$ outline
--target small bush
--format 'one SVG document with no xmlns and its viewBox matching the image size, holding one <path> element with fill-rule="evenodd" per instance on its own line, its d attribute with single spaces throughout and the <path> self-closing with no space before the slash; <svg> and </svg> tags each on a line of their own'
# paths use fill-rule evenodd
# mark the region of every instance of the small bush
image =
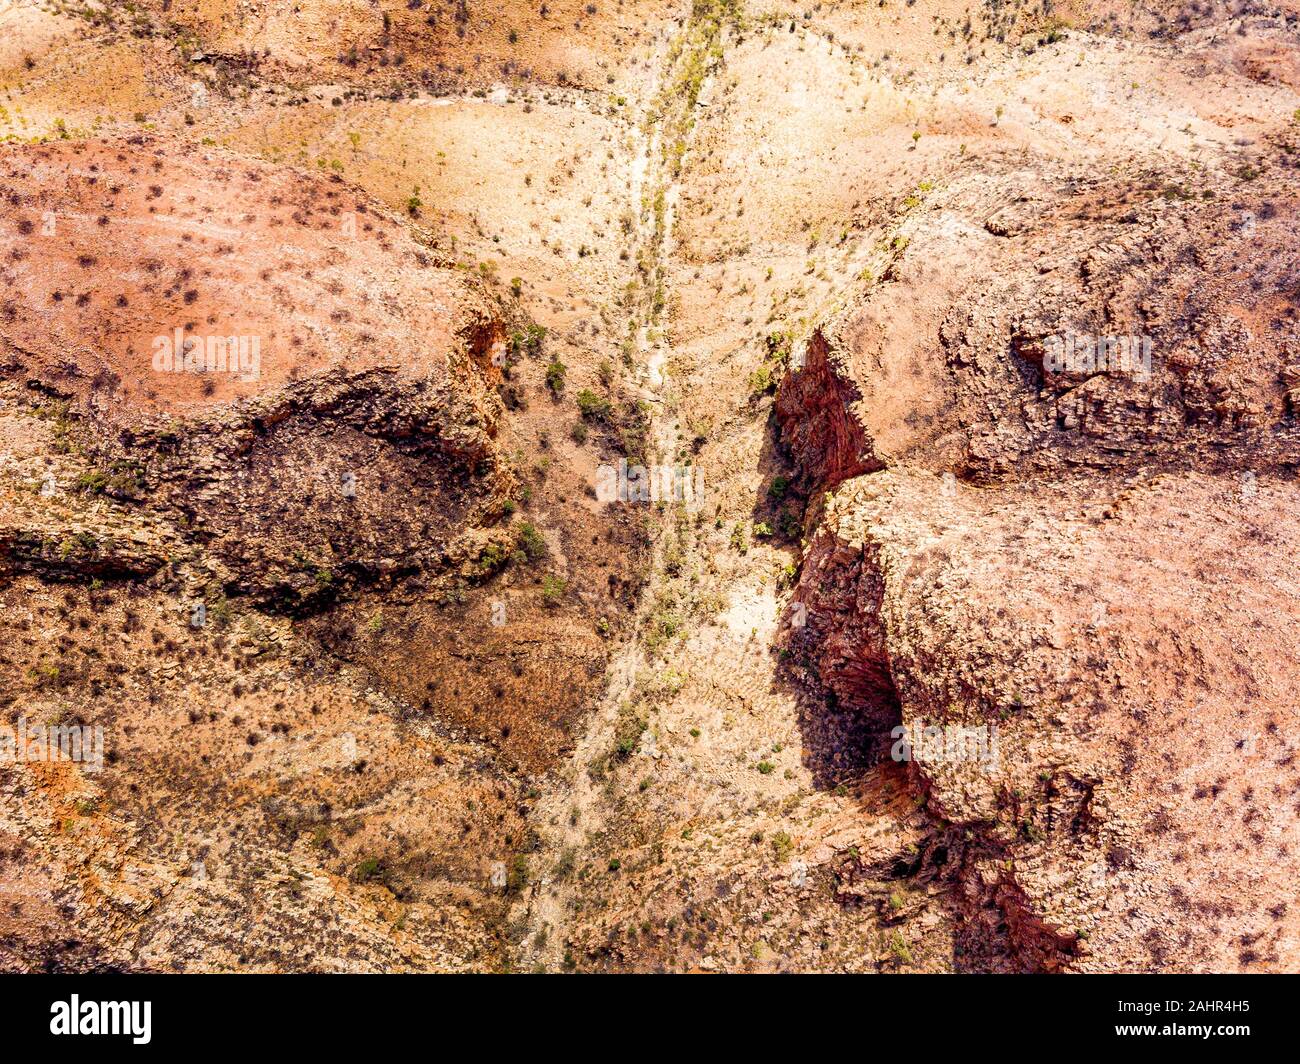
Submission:
<svg viewBox="0 0 1300 1064">
<path fill-rule="evenodd" d="M 364 858 L 355 868 L 352 877 L 356 883 L 364 883 L 372 881 L 383 881 L 387 875 L 382 859 L 375 857 Z"/>
<path fill-rule="evenodd" d="M 612 405 L 609 400 L 588 389 L 582 389 L 577 395 L 576 400 L 578 407 L 583 418 L 589 420 L 603 420 L 608 417 L 612 410 Z"/>
<path fill-rule="evenodd" d="M 743 555 L 747 553 L 749 546 L 747 532 L 743 522 L 737 522 L 733 528 L 730 539 L 731 547 Z"/>
<path fill-rule="evenodd" d="M 512 859 L 507 872 L 507 879 L 506 888 L 508 893 L 512 895 L 519 895 L 527 885 L 529 877 L 529 871 L 527 857 L 523 854 L 516 854 Z"/>
<path fill-rule="evenodd" d="M 567 588 L 567 582 L 562 578 L 553 574 L 547 574 L 543 577 L 542 586 L 542 594 L 544 604 L 551 607 L 557 606 L 561 601 Z"/>
<path fill-rule="evenodd" d="M 750 391 L 755 398 L 769 393 L 774 390 L 777 381 L 769 366 L 763 365 L 752 374 L 749 379 Z"/>
<path fill-rule="evenodd" d="M 619 761 L 625 761 L 634 753 L 647 726 L 647 722 L 630 707 L 625 705 L 621 708 L 615 729 L 613 757 Z"/>
<path fill-rule="evenodd" d="M 557 397 L 564 389 L 567 368 L 558 358 L 552 360 L 548 365 L 546 371 L 546 385 Z"/>
<path fill-rule="evenodd" d="M 94 494 L 103 492 L 110 482 L 107 474 L 97 470 L 84 473 L 78 476 L 75 482 L 75 487 L 79 490 Z"/>
<path fill-rule="evenodd" d="M 548 550 L 545 539 L 531 522 L 523 522 L 520 526 L 517 538 L 517 547 L 527 561 L 533 563 L 540 561 L 547 556 Z"/>
<path fill-rule="evenodd" d="M 889 946 L 890 953 L 901 963 L 910 965 L 913 961 L 913 957 L 909 948 L 906 942 L 903 938 L 901 932 L 895 931 L 890 941 Z"/>
</svg>

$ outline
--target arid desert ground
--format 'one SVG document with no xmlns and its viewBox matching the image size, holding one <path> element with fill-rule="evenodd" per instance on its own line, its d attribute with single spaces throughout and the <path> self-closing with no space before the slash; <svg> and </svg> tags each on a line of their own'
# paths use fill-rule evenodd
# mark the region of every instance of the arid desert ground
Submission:
<svg viewBox="0 0 1300 1064">
<path fill-rule="evenodd" d="M 1279 972 L 1300 970 L 1300 227 L 1300 7 L 1294 1 L 990 0 L 135 0 L 0 0 L 0 970 L 15 972 Z"/>
</svg>

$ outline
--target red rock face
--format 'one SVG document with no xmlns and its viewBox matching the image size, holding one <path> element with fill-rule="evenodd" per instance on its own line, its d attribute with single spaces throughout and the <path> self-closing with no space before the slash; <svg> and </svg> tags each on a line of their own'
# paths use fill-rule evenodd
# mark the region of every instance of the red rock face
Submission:
<svg viewBox="0 0 1300 1064">
<path fill-rule="evenodd" d="M 830 363 L 832 349 L 820 331 L 815 331 L 808 341 L 803 364 L 780 390 L 776 410 L 786 444 L 804 467 L 817 470 L 816 483 L 833 484 L 852 476 L 882 468 L 882 464 L 869 447 L 863 427 L 854 415 L 854 408 L 860 397 L 849 375 Z"/>
<path fill-rule="evenodd" d="M 801 580 L 808 622 L 798 644 L 834 692 L 869 711 L 880 704 L 880 680 L 862 683 L 863 661 L 885 666 L 900 709 L 890 726 L 995 729 L 997 759 L 949 761 L 942 750 L 921 753 L 910 763 L 938 818 L 971 829 L 987 850 L 967 857 L 970 895 L 993 905 L 1008 890 L 1024 922 L 1082 946 L 1016 954 L 1027 967 L 1073 964 L 1087 969 L 1235 967 L 1242 951 L 1277 969 L 1292 963 L 1286 942 L 1295 929 L 1283 895 L 1297 870 L 1285 837 L 1292 805 L 1263 799 L 1292 788 L 1289 742 L 1281 729 L 1295 658 L 1287 632 L 1297 613 L 1284 576 L 1290 533 L 1281 517 L 1295 496 L 1288 482 L 1266 477 L 1245 497 L 1228 481 L 1202 475 L 1166 474 L 1131 484 L 1120 495 L 1083 480 L 1050 488 L 950 489 L 931 475 L 883 473 L 843 485 L 813 545 Z M 1166 927 L 1159 913 L 1172 904 L 1216 915 L 1191 938 Z M 1223 818 L 1242 823 L 1248 845 L 1222 838 Z"/>
<path fill-rule="evenodd" d="M 879 281 L 808 342 L 807 367 L 788 376 L 777 402 L 789 448 L 819 482 L 830 484 L 881 461 L 914 463 L 987 481 L 1032 471 L 1057 474 L 1080 468 L 1114 471 L 1168 460 L 1192 468 L 1259 468 L 1290 462 L 1297 444 L 1287 398 L 1289 368 L 1300 358 L 1300 324 L 1291 280 L 1297 249 L 1288 219 L 1298 209 L 1291 181 L 1274 177 L 1191 201 L 1156 194 L 1158 189 L 1116 185 L 1082 188 L 1065 179 L 1018 207 L 1013 225 L 1006 210 L 986 216 L 989 174 L 954 184 L 939 207 L 961 223 L 922 229 Z M 957 263 L 935 284 L 928 270 L 950 259 Z"/>
<path fill-rule="evenodd" d="M 381 579 L 456 552 L 459 533 L 498 512 L 512 481 L 498 463 L 494 439 L 502 407 L 492 385 L 501 378 L 491 353 L 502 346 L 504 327 L 487 300 L 410 239 L 406 229 L 339 184 L 200 151 L 125 143 L 34 148 L 9 157 L 5 184 L 5 318 L 0 330 L 15 373 L 73 405 L 103 463 L 127 471 L 111 485 L 124 495 L 164 502 L 190 519 L 231 569 L 235 588 L 297 608 L 335 590 L 334 579 Z M 381 490 L 386 483 L 408 485 L 400 498 Z M 332 574 L 324 585 L 312 573 Z"/>
</svg>

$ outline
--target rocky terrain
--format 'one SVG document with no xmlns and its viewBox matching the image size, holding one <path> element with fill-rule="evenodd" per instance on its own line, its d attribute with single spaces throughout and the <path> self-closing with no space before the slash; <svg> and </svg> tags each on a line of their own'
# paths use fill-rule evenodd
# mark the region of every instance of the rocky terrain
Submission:
<svg viewBox="0 0 1300 1064">
<path fill-rule="evenodd" d="M 1297 968 L 1294 827 L 1300 817 L 1292 699 L 1300 599 L 1290 577 L 1300 444 L 1300 10 L 1286 4 L 836 0 L 546 2 L 0 2 L 0 969 L 8 971 L 1285 971 Z M 5 754 L 35 729 L 102 736 L 102 757 Z"/>
</svg>

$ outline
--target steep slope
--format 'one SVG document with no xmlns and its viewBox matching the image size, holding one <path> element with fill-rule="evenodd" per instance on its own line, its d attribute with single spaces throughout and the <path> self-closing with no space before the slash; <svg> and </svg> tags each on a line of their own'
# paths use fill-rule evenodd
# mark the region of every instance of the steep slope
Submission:
<svg viewBox="0 0 1300 1064">
<path fill-rule="evenodd" d="M 1286 835 L 1292 814 L 1285 692 L 1296 669 L 1286 632 L 1298 607 L 1286 560 L 1298 439 L 1292 400 L 1300 347 L 1294 279 L 1296 187 L 1291 111 L 1276 110 L 1261 143 L 1188 170 L 1169 165 L 1115 183 L 985 160 L 918 200 L 885 249 L 888 264 L 811 333 L 805 360 L 786 377 L 776 406 L 783 434 L 810 489 L 832 491 L 811 510 L 817 527 L 799 579 L 798 608 L 807 623 L 792 640 L 805 682 L 875 723 L 877 757 L 907 755 L 938 832 L 960 829 L 967 841 L 956 877 L 970 927 L 984 929 L 987 953 L 1009 967 L 1120 970 L 1284 970 L 1294 966 L 1287 886 L 1296 873 Z"/>
<path fill-rule="evenodd" d="M 68 725 L 100 730 L 99 762 L 20 762 L 4 771 L 5 880 L 22 901 L 6 915 L 5 967 L 483 969 L 507 964 L 504 913 L 517 882 L 506 870 L 527 847 L 527 778 L 558 756 L 601 679 L 606 639 L 619 631 L 618 586 L 608 586 L 597 560 L 638 533 L 628 523 L 530 514 L 504 442 L 502 389 L 522 316 L 428 251 L 405 225 L 341 182 L 149 139 L 35 147 L 7 154 L 3 183 L 4 437 L 8 451 L 0 548 L 6 639 L 5 722 L 15 733 Z M 568 560 L 574 536 L 599 545 Z"/>
</svg>

